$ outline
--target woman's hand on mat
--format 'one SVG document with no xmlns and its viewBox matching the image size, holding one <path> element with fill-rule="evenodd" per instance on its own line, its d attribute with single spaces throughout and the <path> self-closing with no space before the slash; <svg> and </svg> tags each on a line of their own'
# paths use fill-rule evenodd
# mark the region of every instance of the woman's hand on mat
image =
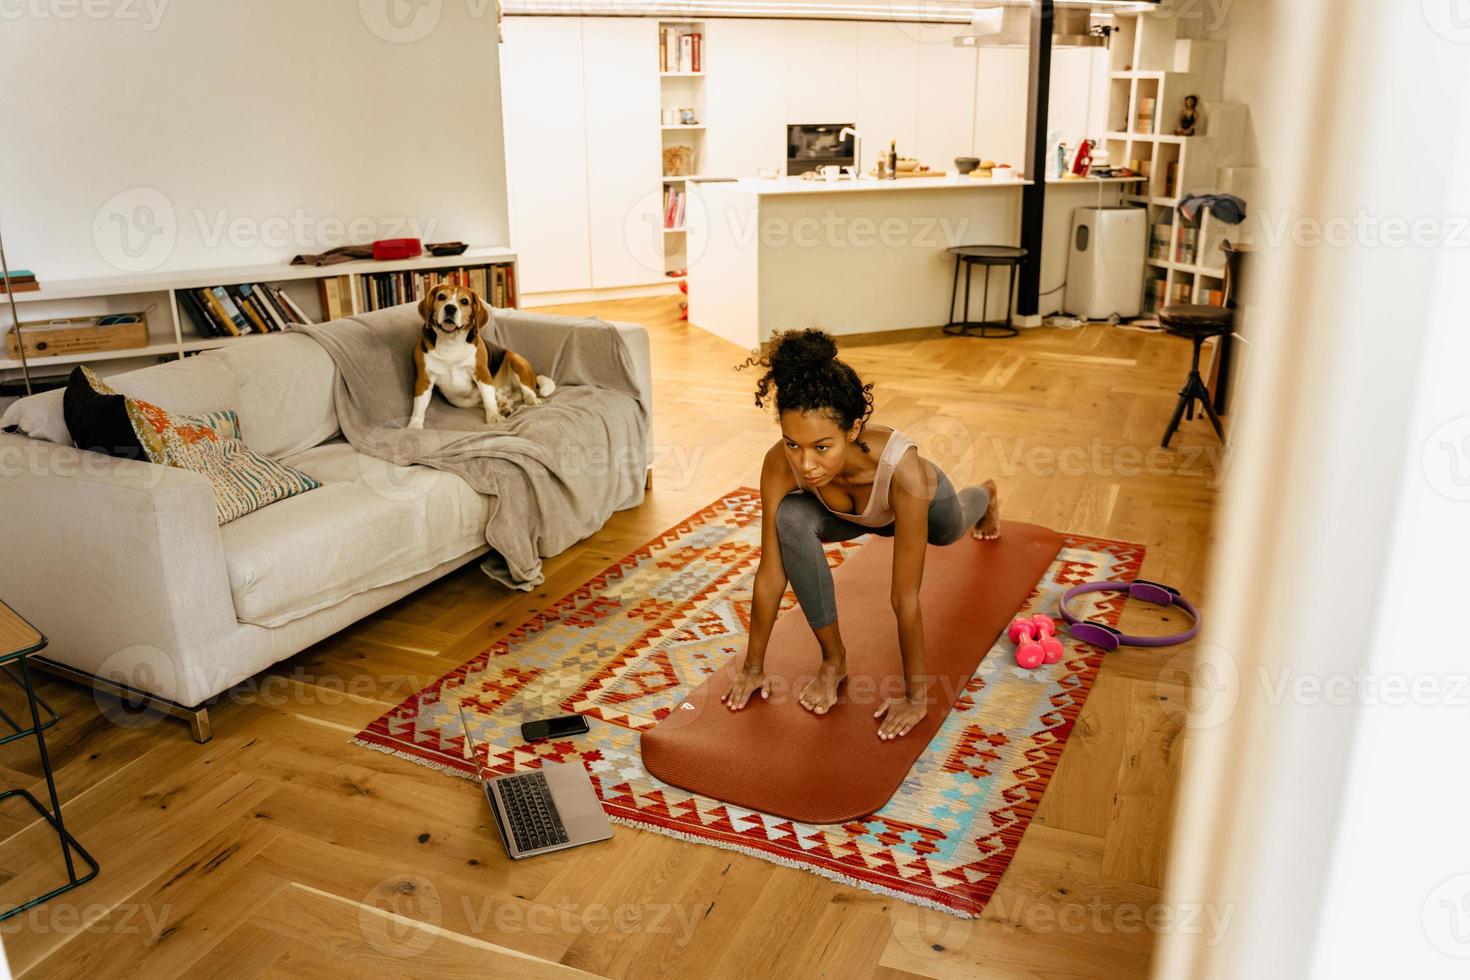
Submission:
<svg viewBox="0 0 1470 980">
<path fill-rule="evenodd" d="M 733 712 L 742 709 L 753 695 L 758 691 L 763 699 L 768 698 L 767 677 L 761 667 L 746 667 L 736 673 L 729 689 L 721 699 Z"/>
<path fill-rule="evenodd" d="M 900 737 L 906 734 L 927 715 L 927 705 L 923 703 L 916 703 L 906 698 L 893 698 L 888 700 L 875 713 L 874 718 L 884 718 L 878 729 L 878 738 L 886 740 Z"/>
</svg>

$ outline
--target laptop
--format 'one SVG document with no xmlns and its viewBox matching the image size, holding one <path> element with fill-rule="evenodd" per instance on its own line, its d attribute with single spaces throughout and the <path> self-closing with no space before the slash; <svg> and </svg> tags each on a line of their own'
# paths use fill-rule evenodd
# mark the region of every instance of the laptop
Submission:
<svg viewBox="0 0 1470 980">
<path fill-rule="evenodd" d="M 543 761 L 540 769 L 520 773 L 487 777 L 461 705 L 459 712 L 468 750 L 475 763 L 476 775 L 496 820 L 497 827 L 508 855 L 515 860 L 608 839 L 612 836 L 612 829 L 584 766 L 579 763 L 552 763 Z"/>
</svg>

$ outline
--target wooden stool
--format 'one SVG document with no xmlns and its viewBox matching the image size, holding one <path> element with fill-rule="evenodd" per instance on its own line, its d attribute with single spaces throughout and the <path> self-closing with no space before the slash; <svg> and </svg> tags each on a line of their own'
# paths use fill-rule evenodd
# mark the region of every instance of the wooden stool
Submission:
<svg viewBox="0 0 1470 980">
<path fill-rule="evenodd" d="M 985 337 L 1014 337 L 1020 332 L 1011 324 L 1017 271 L 1021 262 L 1028 254 L 1026 249 L 1017 247 L 984 245 L 952 246 L 948 251 L 956 256 L 955 271 L 949 313 L 949 322 L 942 328 L 946 334 Z M 970 320 L 970 290 L 973 268 L 976 264 L 985 268 L 985 284 L 982 303 L 982 318 L 988 314 L 988 290 L 990 269 L 995 266 L 1007 267 L 1009 271 L 1009 288 L 1005 321 Z M 958 293 L 961 265 L 965 270 L 965 300 L 963 320 L 954 320 L 954 309 Z"/>
<path fill-rule="evenodd" d="M 1162 309 L 1159 315 L 1160 323 L 1170 332 L 1190 339 L 1193 343 L 1192 366 L 1163 438 L 1162 446 L 1167 448 L 1183 417 L 1194 419 L 1194 402 L 1199 402 L 1221 441 L 1224 441 L 1223 428 L 1213 403 L 1213 397 L 1199 372 L 1202 346 L 1207 338 L 1229 334 L 1233 328 L 1233 311 L 1222 307 L 1192 304 L 1173 304 Z"/>
<path fill-rule="evenodd" d="M 1198 401 L 1220 439 L 1224 441 L 1223 429 L 1217 410 L 1217 402 L 1199 372 L 1203 342 L 1212 337 L 1221 337 L 1220 373 L 1217 387 L 1224 387 L 1229 366 L 1226 357 L 1226 346 L 1233 331 L 1235 316 L 1232 304 L 1235 264 L 1240 251 L 1227 240 L 1220 244 L 1227 258 L 1224 274 L 1224 305 L 1172 304 L 1164 306 L 1159 312 L 1159 322 L 1168 332 L 1190 339 L 1193 344 L 1191 369 L 1163 438 L 1162 446 L 1167 448 L 1182 419 L 1194 419 L 1194 405 Z"/>
</svg>

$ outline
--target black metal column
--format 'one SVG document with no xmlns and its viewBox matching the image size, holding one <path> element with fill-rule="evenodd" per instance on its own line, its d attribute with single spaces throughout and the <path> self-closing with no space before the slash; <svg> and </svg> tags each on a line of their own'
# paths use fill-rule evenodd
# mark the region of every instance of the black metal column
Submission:
<svg viewBox="0 0 1470 980">
<path fill-rule="evenodd" d="M 1026 175 L 1033 183 L 1023 189 L 1020 246 L 1027 250 L 1027 257 L 1021 266 L 1016 311 L 1019 316 L 1032 316 L 1039 312 L 1041 276 L 1043 227 L 1046 189 L 1045 179 L 1050 162 L 1047 158 L 1048 114 L 1054 20 L 1054 0 L 1031 0 L 1031 28 L 1028 75 L 1028 97 L 1026 151 Z"/>
</svg>

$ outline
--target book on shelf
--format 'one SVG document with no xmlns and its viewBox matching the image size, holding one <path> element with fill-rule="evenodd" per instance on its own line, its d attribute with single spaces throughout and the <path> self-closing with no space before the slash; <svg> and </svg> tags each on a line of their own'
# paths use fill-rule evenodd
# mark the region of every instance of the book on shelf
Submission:
<svg viewBox="0 0 1470 980">
<path fill-rule="evenodd" d="M 1155 314 L 1164 305 L 1165 281 L 1164 277 L 1150 277 L 1145 283 L 1143 303 L 1143 314 L 1148 315 Z"/>
<path fill-rule="evenodd" d="M 698 72 L 702 70 L 702 33 L 684 31 L 671 27 L 660 28 L 660 71 L 667 73 L 683 73 Z"/>
<path fill-rule="evenodd" d="M 1198 238 L 1198 228 L 1185 225 L 1181 222 L 1176 228 L 1173 240 L 1173 261 L 1180 264 L 1193 264 L 1197 252 Z"/>
<path fill-rule="evenodd" d="M 1168 260 L 1173 232 L 1173 225 L 1169 222 L 1160 222 L 1152 225 L 1148 257 L 1158 260 Z"/>
<path fill-rule="evenodd" d="M 677 229 L 683 227 L 685 215 L 686 190 L 672 185 L 667 185 L 664 190 L 664 204 L 663 227 L 667 229 Z"/>
<path fill-rule="evenodd" d="M 515 302 L 514 267 L 508 263 L 478 266 L 379 273 L 362 273 L 358 280 L 358 308 L 365 312 L 418 301 L 438 284 L 467 286 L 494 308 L 514 308 Z"/>
<path fill-rule="evenodd" d="M 1156 98 L 1145 97 L 1139 99 L 1139 108 L 1136 123 L 1136 133 L 1151 134 L 1154 128 L 1154 118 L 1156 103 Z"/>
<path fill-rule="evenodd" d="M 202 338 L 233 337 L 251 333 L 271 333 L 284 331 L 292 323 L 308 323 L 312 322 L 295 302 L 279 287 L 269 284 L 258 283 L 191 289 L 183 289 L 176 291 L 183 310 Z M 231 306 L 239 317 L 230 314 Z"/>
<path fill-rule="evenodd" d="M 13 270 L 7 275 L 0 275 L 0 294 L 38 291 L 40 286 L 33 272 L 25 269 Z"/>
<path fill-rule="evenodd" d="M 341 318 L 350 314 L 352 310 L 350 291 L 350 279 L 346 276 L 334 276 L 318 280 L 319 295 L 324 318 L 329 321 Z"/>
</svg>

